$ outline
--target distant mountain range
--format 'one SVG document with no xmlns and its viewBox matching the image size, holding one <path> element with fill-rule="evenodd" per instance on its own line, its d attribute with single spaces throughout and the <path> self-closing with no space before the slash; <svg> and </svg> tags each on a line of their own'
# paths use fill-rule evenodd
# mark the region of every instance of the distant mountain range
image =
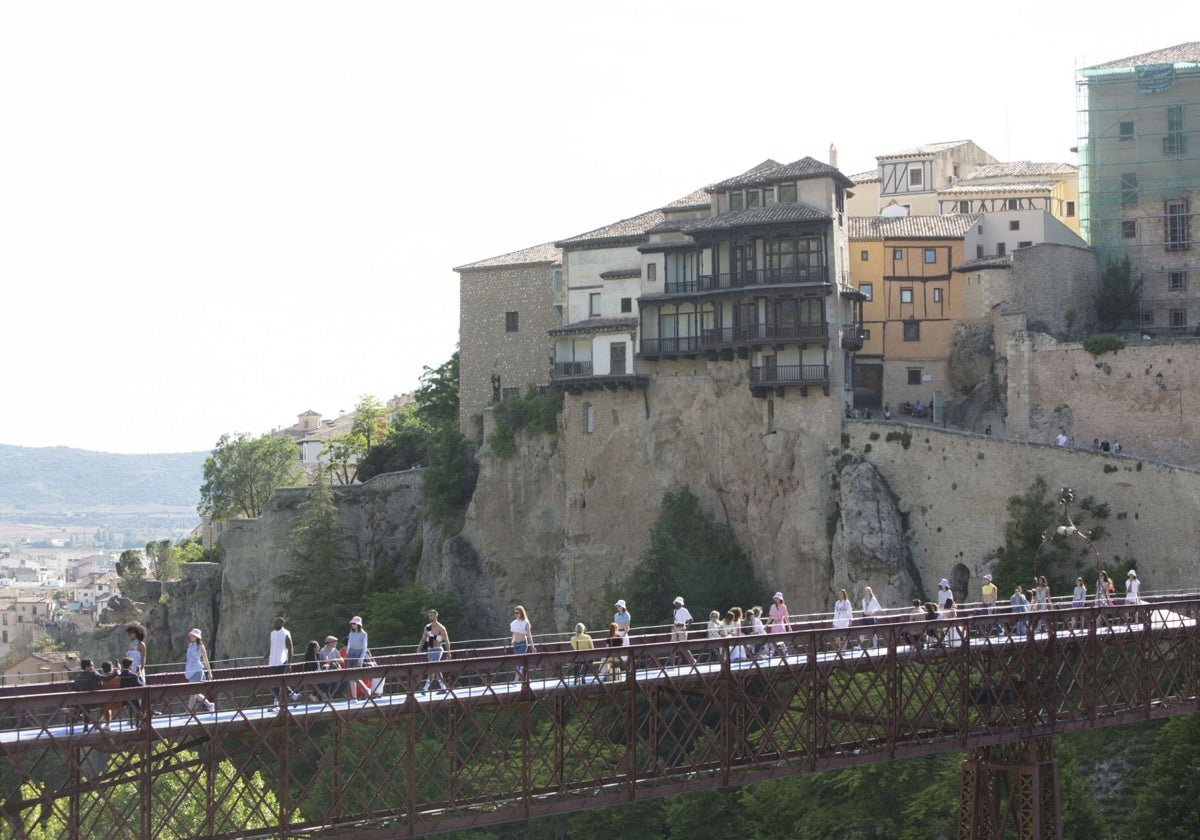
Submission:
<svg viewBox="0 0 1200 840">
<path fill-rule="evenodd" d="M 203 463 L 209 452 L 134 455 L 107 453 L 61 447 L 30 448 L 0 444 L 0 509 L 78 509 L 108 506 L 195 506 L 199 500 Z"/>
</svg>

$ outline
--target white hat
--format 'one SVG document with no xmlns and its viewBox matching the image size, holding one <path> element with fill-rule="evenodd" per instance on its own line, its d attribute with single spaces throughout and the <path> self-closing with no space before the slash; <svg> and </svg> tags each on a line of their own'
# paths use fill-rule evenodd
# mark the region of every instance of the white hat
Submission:
<svg viewBox="0 0 1200 840">
<path fill-rule="evenodd" d="M 351 618 L 349 623 L 352 625 L 359 625 L 361 626 L 363 622 L 361 617 L 356 615 Z"/>
<path fill-rule="evenodd" d="M 992 576 L 990 573 L 984 575 L 983 578 L 986 581 L 992 581 Z"/>
<path fill-rule="evenodd" d="M 674 600 L 674 605 L 679 606 L 683 606 L 685 602 L 683 598 L 678 595 Z"/>
<path fill-rule="evenodd" d="M 783 596 L 782 592 L 777 592 L 771 597 L 774 599 L 783 600 Z"/>
<path fill-rule="evenodd" d="M 1137 576 L 1135 571 L 1131 569 L 1127 574 L 1128 577 L 1137 577 Z"/>
<path fill-rule="evenodd" d="M 949 581 L 944 578 L 939 581 L 939 586 L 942 586 L 949 587 Z"/>
<path fill-rule="evenodd" d="M 615 606 L 622 609 L 626 608 L 626 603 L 624 599 L 620 599 L 615 602 Z"/>
<path fill-rule="evenodd" d="M 189 631 L 188 635 L 193 636 L 198 640 L 202 640 L 202 634 L 200 629 L 195 628 Z"/>
</svg>

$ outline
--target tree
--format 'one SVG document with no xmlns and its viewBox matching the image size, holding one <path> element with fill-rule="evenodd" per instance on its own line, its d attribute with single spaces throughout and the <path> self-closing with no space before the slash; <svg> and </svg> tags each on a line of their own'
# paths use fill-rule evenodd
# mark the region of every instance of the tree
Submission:
<svg viewBox="0 0 1200 840">
<path fill-rule="evenodd" d="M 1141 298 L 1142 282 L 1133 278 L 1132 266 L 1128 255 L 1118 260 L 1109 259 L 1102 273 L 1099 289 L 1094 297 L 1099 325 L 1103 329 L 1112 329 L 1124 326 L 1129 327 L 1137 327 L 1137 316 Z"/>
<path fill-rule="evenodd" d="M 365 450 L 369 450 L 374 445 L 380 441 L 387 429 L 387 411 L 386 406 L 373 396 L 365 394 L 360 397 L 355 407 L 355 414 L 350 433 L 359 436 L 365 441 Z"/>
<path fill-rule="evenodd" d="M 677 596 L 683 596 L 698 621 L 704 620 L 711 609 L 719 609 L 723 614 L 730 605 L 751 606 L 762 598 L 762 590 L 755 579 L 753 568 L 740 549 L 730 529 L 711 520 L 701 510 L 698 498 L 687 487 L 664 493 L 659 515 L 651 529 L 650 542 L 638 565 L 625 580 L 617 596 L 641 606 L 638 614 L 652 623 L 666 621 L 670 614 L 672 600 Z"/>
<path fill-rule="evenodd" d="M 177 580 L 180 576 L 180 564 L 171 540 L 165 539 L 157 542 L 151 541 L 146 544 L 145 554 L 150 561 L 155 579 L 160 581 Z"/>
<path fill-rule="evenodd" d="M 301 479 L 299 447 L 287 437 L 267 434 L 254 439 L 243 432 L 234 436 L 222 435 L 211 455 L 205 459 L 199 513 L 219 521 L 237 517 L 256 518 L 276 488 L 295 485 Z"/>
<path fill-rule="evenodd" d="M 358 476 L 363 482 L 381 473 L 403 471 L 427 462 L 431 431 L 418 417 L 416 405 L 404 407 L 396 412 L 382 440 L 368 451 L 358 464 Z"/>
<path fill-rule="evenodd" d="M 123 595 L 132 600 L 137 600 L 143 597 L 143 583 L 145 576 L 145 567 L 142 561 L 140 549 L 127 549 L 121 553 L 115 567 L 119 580 L 120 589 Z"/>
<path fill-rule="evenodd" d="M 289 570 L 279 578 L 282 597 L 278 607 L 288 618 L 296 639 L 323 638 L 332 629 L 344 626 L 349 613 L 359 610 L 365 581 L 365 572 L 349 533 L 339 522 L 331 488 L 324 482 L 318 481 L 311 486 L 289 533 L 288 549 L 292 559 Z"/>
<path fill-rule="evenodd" d="M 1200 834 L 1200 769 L 1196 756 L 1200 748 L 1200 713 L 1173 718 L 1165 724 L 1156 738 L 1152 761 L 1139 787 L 1131 819 L 1125 827 L 1123 838 L 1138 838 L 1152 837 L 1161 840 L 1190 840 Z"/>
<path fill-rule="evenodd" d="M 435 369 L 424 367 L 420 380 L 421 384 L 414 393 L 420 419 L 429 426 L 436 428 L 457 427 L 459 410 L 459 352 L 455 351 L 450 359 Z"/>
</svg>

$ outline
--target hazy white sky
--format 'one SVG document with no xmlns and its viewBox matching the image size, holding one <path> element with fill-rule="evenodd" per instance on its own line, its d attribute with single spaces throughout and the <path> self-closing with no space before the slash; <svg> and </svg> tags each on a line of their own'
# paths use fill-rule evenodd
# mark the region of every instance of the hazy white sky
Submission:
<svg viewBox="0 0 1200 840">
<path fill-rule="evenodd" d="M 873 167 L 875 155 L 926 142 L 970 138 L 1001 159 L 1075 161 L 1075 66 L 1193 40 L 1176 15 L 1139 15 L 1129 3 L 963 3 L 639 2 L 208 2 L 200 3 L 0 3 L 0 272 L 4 356 L 0 443 L 135 452 L 208 450 L 224 431 L 264 432 L 309 408 L 334 416 L 367 392 L 384 399 L 415 387 L 422 368 L 448 359 L 457 341 L 457 278 L 452 266 L 576 233 L 662 205 L 693 189 L 744 170 L 764 159 L 826 158 L 831 141 L 847 174 Z"/>
</svg>

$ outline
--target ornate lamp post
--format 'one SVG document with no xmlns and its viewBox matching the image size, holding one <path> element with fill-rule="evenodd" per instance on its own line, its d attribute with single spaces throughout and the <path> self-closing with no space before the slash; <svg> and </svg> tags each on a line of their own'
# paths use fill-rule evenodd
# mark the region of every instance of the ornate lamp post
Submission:
<svg viewBox="0 0 1200 840">
<path fill-rule="evenodd" d="M 1096 560 L 1096 578 L 1099 580 L 1101 558 L 1098 550 L 1090 538 L 1090 533 L 1083 531 L 1076 526 L 1070 515 L 1070 506 L 1075 502 L 1075 495 L 1073 489 L 1068 487 L 1061 487 L 1057 497 L 1057 503 L 1062 509 L 1062 522 L 1057 525 L 1051 525 L 1042 532 L 1042 539 L 1034 558 L 1034 574 L 1036 579 L 1038 560 L 1043 548 L 1051 541 L 1057 537 L 1076 537 L 1082 540 L 1091 548 Z"/>
</svg>

